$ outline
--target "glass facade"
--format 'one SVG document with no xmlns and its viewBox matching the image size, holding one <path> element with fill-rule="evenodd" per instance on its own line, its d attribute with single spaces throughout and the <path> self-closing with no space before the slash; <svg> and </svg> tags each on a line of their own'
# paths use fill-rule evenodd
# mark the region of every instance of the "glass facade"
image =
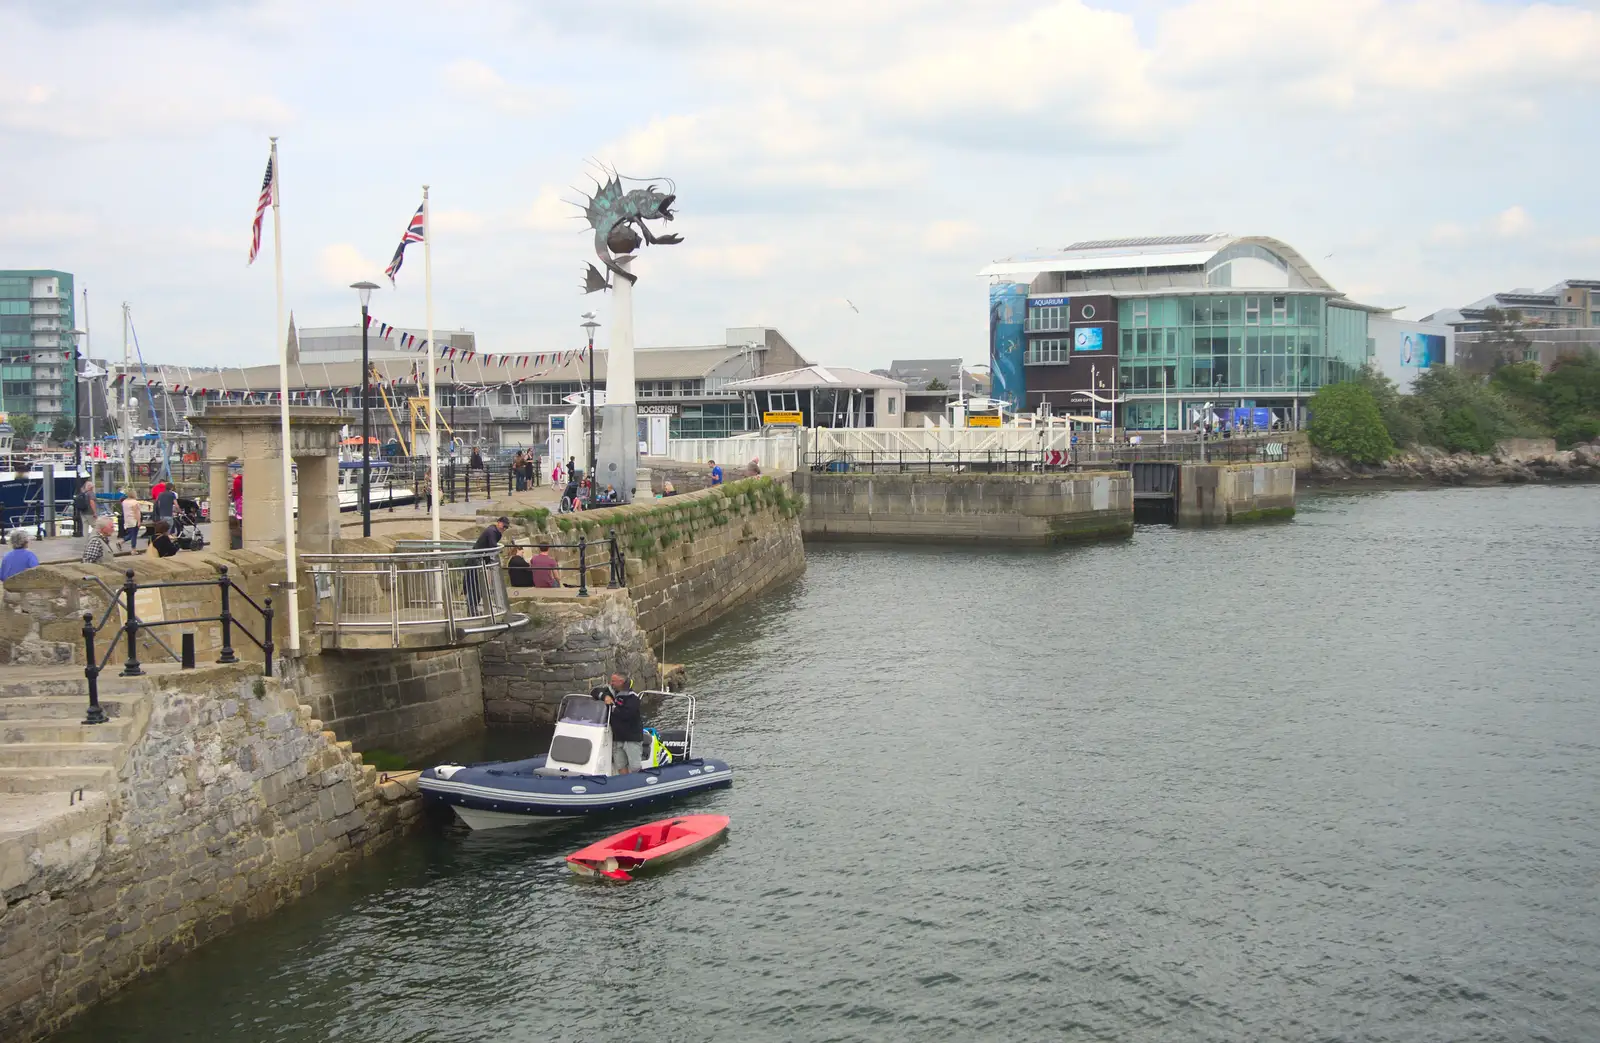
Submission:
<svg viewBox="0 0 1600 1043">
<path fill-rule="evenodd" d="M 1119 390 L 1132 395 L 1159 393 L 1164 385 L 1169 394 L 1203 392 L 1209 396 L 1288 397 L 1311 392 L 1323 385 L 1353 378 L 1367 359 L 1367 312 L 1328 304 L 1320 295 L 1286 293 L 1218 296 L 1145 298 L 1119 301 L 1120 337 Z"/>
<path fill-rule="evenodd" d="M 681 415 L 671 418 L 668 435 L 673 438 L 722 438 L 752 429 L 744 401 L 722 403 L 686 404 L 681 407 Z"/>
<path fill-rule="evenodd" d="M 57 418 L 73 416 L 76 393 L 73 366 L 76 343 L 71 331 L 76 327 L 74 282 L 72 274 L 51 270 L 0 270 L 0 363 L 4 370 L 0 383 L 0 410 L 32 415 L 46 433 Z"/>
</svg>

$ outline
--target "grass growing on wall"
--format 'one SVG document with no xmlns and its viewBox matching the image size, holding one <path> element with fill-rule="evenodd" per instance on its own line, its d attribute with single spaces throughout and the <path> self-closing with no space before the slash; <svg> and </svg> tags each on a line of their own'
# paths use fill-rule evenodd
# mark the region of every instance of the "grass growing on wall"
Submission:
<svg viewBox="0 0 1600 1043">
<path fill-rule="evenodd" d="M 566 540 L 582 536 L 590 541 L 606 539 L 613 528 L 626 554 L 648 563 L 676 543 L 692 544 L 696 537 L 771 508 L 778 511 L 784 519 L 793 519 L 803 507 L 804 499 L 768 475 L 731 482 L 699 495 L 659 500 L 617 508 L 602 508 L 596 511 L 554 516 L 546 507 L 515 511 L 513 517 L 526 523 L 532 531 L 549 533 L 552 527 Z M 748 521 L 742 523 L 742 531 L 747 538 L 754 532 Z"/>
</svg>

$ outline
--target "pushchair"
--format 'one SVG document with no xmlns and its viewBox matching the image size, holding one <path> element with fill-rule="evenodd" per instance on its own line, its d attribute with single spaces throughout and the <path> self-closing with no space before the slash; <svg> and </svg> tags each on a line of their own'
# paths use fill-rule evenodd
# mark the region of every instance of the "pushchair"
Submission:
<svg viewBox="0 0 1600 1043">
<path fill-rule="evenodd" d="M 177 501 L 171 536 L 182 550 L 200 550 L 205 546 L 204 528 L 202 524 L 202 513 L 198 501 L 179 497 Z"/>
</svg>

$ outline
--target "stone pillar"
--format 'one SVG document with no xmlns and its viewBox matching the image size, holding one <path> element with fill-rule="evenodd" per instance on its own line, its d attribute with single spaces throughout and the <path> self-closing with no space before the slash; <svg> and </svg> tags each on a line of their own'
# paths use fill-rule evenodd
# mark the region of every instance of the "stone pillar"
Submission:
<svg viewBox="0 0 1600 1043">
<path fill-rule="evenodd" d="M 298 527 L 299 551 L 305 553 L 331 553 L 334 540 L 339 535 L 338 458 L 326 456 L 303 456 L 297 458 L 299 506 Z"/>
<path fill-rule="evenodd" d="M 210 516 L 208 544 L 214 550 L 228 550 L 231 545 L 229 529 L 230 482 L 227 461 L 207 460 L 208 484 L 208 497 L 210 505 Z"/>
<path fill-rule="evenodd" d="M 281 445 L 270 428 L 244 431 L 243 474 L 245 496 L 242 526 L 242 546 L 247 549 L 266 548 L 282 553 L 286 540 L 283 513 L 284 490 L 281 468 Z"/>
</svg>

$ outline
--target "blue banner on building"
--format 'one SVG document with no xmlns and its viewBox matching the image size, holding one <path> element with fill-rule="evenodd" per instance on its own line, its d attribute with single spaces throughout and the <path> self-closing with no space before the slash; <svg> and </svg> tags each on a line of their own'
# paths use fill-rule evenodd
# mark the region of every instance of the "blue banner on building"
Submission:
<svg viewBox="0 0 1600 1043">
<path fill-rule="evenodd" d="M 1073 350 L 1079 352 L 1097 352 L 1103 350 L 1103 327 L 1080 327 L 1074 333 L 1074 339 Z"/>
<path fill-rule="evenodd" d="M 1401 353 L 1401 366 L 1406 367 L 1428 368 L 1435 365 L 1442 365 L 1446 363 L 1444 337 L 1439 335 L 1406 333 L 1402 336 Z"/>
<path fill-rule="evenodd" d="M 991 372 L 993 384 L 992 397 L 1007 402 L 1014 411 L 1025 407 L 1024 347 L 1024 325 L 1028 285 L 1015 283 L 999 283 L 990 286 L 990 322 Z"/>
</svg>

